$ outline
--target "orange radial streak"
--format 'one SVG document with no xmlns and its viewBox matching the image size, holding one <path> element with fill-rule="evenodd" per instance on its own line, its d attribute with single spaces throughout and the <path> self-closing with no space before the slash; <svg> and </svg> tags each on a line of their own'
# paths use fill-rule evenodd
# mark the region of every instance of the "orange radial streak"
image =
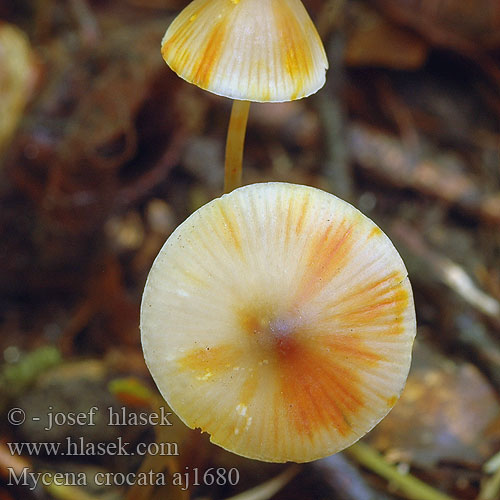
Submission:
<svg viewBox="0 0 500 500">
<path fill-rule="evenodd" d="M 232 369 L 235 361 L 240 358 L 241 352 L 239 348 L 227 344 L 213 347 L 199 348 L 193 349 L 177 361 L 179 368 L 183 371 L 189 371 L 196 375 L 199 380 L 210 380 Z"/>
<path fill-rule="evenodd" d="M 314 59 L 311 53 L 309 41 L 305 37 L 303 28 L 298 22 L 289 6 L 284 2 L 276 2 L 274 9 L 274 13 L 278 30 L 281 37 L 281 52 L 282 64 L 289 76 L 291 82 L 294 82 L 295 88 L 291 96 L 292 100 L 296 98 L 310 77 Z"/>
<path fill-rule="evenodd" d="M 376 300 L 370 296 L 365 299 L 361 299 L 358 304 L 352 305 L 348 305 L 337 311 L 333 311 L 332 314 L 325 320 L 336 320 L 340 321 L 342 325 L 347 325 L 352 328 L 387 323 L 388 328 L 394 324 L 401 322 L 409 300 L 409 293 L 402 287 L 398 287 L 383 295 Z"/>
<path fill-rule="evenodd" d="M 222 50 L 225 36 L 225 30 L 226 26 L 223 22 L 219 22 L 213 27 L 204 51 L 199 57 L 200 64 L 194 65 L 197 69 L 193 77 L 193 83 L 203 88 L 209 87 L 216 64 L 220 61 L 220 54 Z"/>
<path fill-rule="evenodd" d="M 364 300 L 367 302 L 371 302 L 376 298 L 391 293 L 394 288 L 399 288 L 405 277 L 398 271 L 394 271 L 382 277 L 377 277 L 375 280 L 362 283 L 356 286 L 352 286 L 348 292 L 342 295 L 341 300 L 344 303 L 350 300 L 354 301 L 359 300 Z"/>
<path fill-rule="evenodd" d="M 331 349 L 332 359 L 342 358 L 358 365 L 362 364 L 370 368 L 374 366 L 380 361 L 386 360 L 383 356 L 366 346 L 362 339 L 357 335 L 353 334 L 345 335 L 337 335 L 334 334 L 317 339 L 318 343 Z"/>
<path fill-rule="evenodd" d="M 320 430 L 334 427 L 340 435 L 346 435 L 350 429 L 350 420 L 360 412 L 365 404 L 362 390 L 363 382 L 354 369 L 347 368 L 341 363 L 335 361 L 338 356 L 352 356 L 353 364 L 362 363 L 372 367 L 382 359 L 364 346 L 359 338 L 344 338 L 346 345 L 341 352 L 335 352 L 336 342 L 332 339 L 332 351 L 326 352 L 321 349 L 328 342 L 318 342 L 318 346 L 311 348 L 303 342 L 289 337 L 277 350 L 276 368 L 280 375 L 280 389 L 277 394 L 277 406 L 285 407 L 298 433 L 310 436 Z"/>
<path fill-rule="evenodd" d="M 242 250 L 242 240 L 239 227 L 233 217 L 228 214 L 224 205 L 220 204 L 218 207 L 219 212 L 223 222 L 221 230 L 221 237 L 223 241 L 227 239 L 230 244 L 230 248 L 234 248 L 241 257 L 243 255 Z M 216 227 L 215 231 L 219 230 Z"/>
<path fill-rule="evenodd" d="M 346 227 L 343 222 L 339 227 L 335 228 L 329 226 L 322 232 L 312 237 L 309 247 L 307 262 L 306 271 L 302 278 L 298 288 L 301 292 L 295 302 L 300 304 L 310 300 L 315 295 L 320 292 L 323 287 L 328 284 L 331 280 L 342 268 L 348 256 L 354 242 L 352 235 L 353 226 Z"/>
</svg>

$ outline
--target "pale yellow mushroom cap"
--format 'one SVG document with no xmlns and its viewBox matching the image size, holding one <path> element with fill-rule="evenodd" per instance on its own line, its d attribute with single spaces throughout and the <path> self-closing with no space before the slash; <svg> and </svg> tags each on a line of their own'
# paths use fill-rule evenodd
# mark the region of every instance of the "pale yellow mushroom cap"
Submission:
<svg viewBox="0 0 500 500">
<path fill-rule="evenodd" d="M 155 260 L 145 287 L 141 312 L 142 341 L 146 362 L 159 389 L 170 406 L 188 426 L 208 432 L 213 442 L 242 456 L 273 462 L 306 462 L 332 454 L 354 443 L 384 417 L 399 398 L 408 373 L 416 327 L 412 293 L 405 266 L 390 240 L 374 223 L 349 204 L 328 193 L 308 187 L 278 182 L 242 187 L 203 206 L 174 231 Z"/>
<path fill-rule="evenodd" d="M 321 40 L 308 14 L 300 0 L 194 0 L 177 17 L 169 27 L 162 41 L 162 55 L 169 66 L 183 79 L 213 93 L 234 99 L 264 102 L 281 102 L 302 98 L 314 93 L 324 85 L 328 64 Z"/>
</svg>

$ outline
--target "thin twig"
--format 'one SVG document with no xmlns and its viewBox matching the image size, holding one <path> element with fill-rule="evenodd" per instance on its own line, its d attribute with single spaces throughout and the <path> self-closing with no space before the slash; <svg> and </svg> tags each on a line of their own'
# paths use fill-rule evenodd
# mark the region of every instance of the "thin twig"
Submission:
<svg viewBox="0 0 500 500">
<path fill-rule="evenodd" d="M 298 465 L 292 465 L 277 476 L 253 488 L 239 494 L 231 497 L 225 500 L 266 500 L 272 497 L 279 491 L 298 473 L 300 469 Z"/>
<path fill-rule="evenodd" d="M 345 452 L 359 463 L 389 481 L 395 486 L 407 497 L 412 500 L 453 500 L 453 498 L 437 490 L 408 473 L 403 474 L 394 466 L 390 464 L 375 450 L 365 443 L 357 442 L 345 451 Z"/>
</svg>

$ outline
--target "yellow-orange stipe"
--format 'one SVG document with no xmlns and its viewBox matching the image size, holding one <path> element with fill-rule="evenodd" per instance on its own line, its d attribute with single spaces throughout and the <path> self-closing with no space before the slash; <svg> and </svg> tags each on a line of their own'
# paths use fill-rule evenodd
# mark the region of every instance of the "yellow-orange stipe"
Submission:
<svg viewBox="0 0 500 500">
<path fill-rule="evenodd" d="M 243 152 L 245 136 L 250 104 L 250 101 L 241 101 L 235 100 L 233 104 L 228 131 L 227 137 L 225 157 L 225 171 L 224 192 L 227 193 L 241 186 Z"/>
<path fill-rule="evenodd" d="M 156 259 L 146 284 L 141 311 L 142 340 L 146 361 L 163 396 L 186 424 L 210 433 L 213 442 L 236 453 L 256 459 L 278 462 L 290 461 L 303 462 L 329 455 L 349 446 L 369 430 L 395 405 L 407 376 L 415 330 L 415 319 L 411 289 L 404 265 L 389 239 L 367 218 L 350 205 L 332 195 L 313 188 L 281 183 L 268 183 L 241 187 L 199 209 L 171 235 Z"/>
<path fill-rule="evenodd" d="M 300 0 L 194 0 L 178 16 L 169 27 L 162 42 L 162 55 L 170 67 L 183 79 L 213 93 L 239 100 L 270 102 L 281 102 L 305 97 L 315 92 L 324 85 L 328 64 L 323 46 L 315 27 Z"/>
</svg>

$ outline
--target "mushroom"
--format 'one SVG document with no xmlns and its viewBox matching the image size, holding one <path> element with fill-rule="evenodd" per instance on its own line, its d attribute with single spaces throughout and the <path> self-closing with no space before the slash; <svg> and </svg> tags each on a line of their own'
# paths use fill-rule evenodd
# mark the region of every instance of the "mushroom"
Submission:
<svg viewBox="0 0 500 500">
<path fill-rule="evenodd" d="M 338 452 L 358 440 L 387 414 L 399 397 L 407 377 L 416 327 L 412 292 L 404 264 L 388 237 L 361 212 L 333 195 L 311 187 L 282 183 L 259 183 L 239 188 L 202 206 L 174 231 L 159 253 L 148 276 L 141 307 L 141 336 L 146 362 L 163 397 L 187 425 L 209 433 L 214 444 L 246 457 L 272 462 L 306 462 Z"/>
<path fill-rule="evenodd" d="M 302 98 L 314 93 L 324 85 L 328 64 L 321 40 L 310 18 L 300 0 L 194 0 L 177 16 L 169 27 L 162 41 L 162 55 L 169 66 L 183 79 L 213 93 L 234 99 L 226 143 L 225 192 L 230 191 L 241 184 L 241 168 L 245 133 L 250 101 L 269 102 L 282 102 Z"/>
</svg>

